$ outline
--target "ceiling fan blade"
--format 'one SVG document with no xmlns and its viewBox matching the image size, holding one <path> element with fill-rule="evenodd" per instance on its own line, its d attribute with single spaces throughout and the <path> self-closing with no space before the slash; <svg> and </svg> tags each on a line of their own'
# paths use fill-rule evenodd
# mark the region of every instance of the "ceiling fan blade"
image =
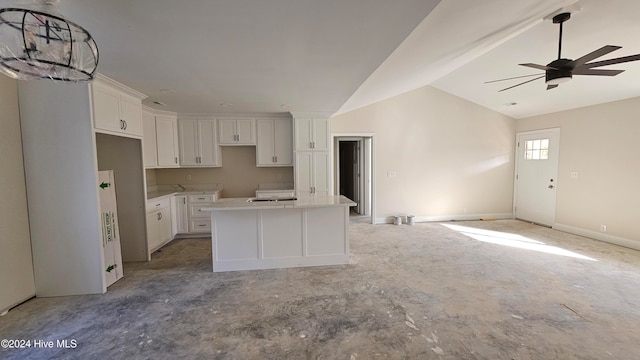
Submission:
<svg viewBox="0 0 640 360">
<path fill-rule="evenodd" d="M 523 64 L 518 64 L 521 66 L 529 67 L 537 69 L 546 71 L 547 70 L 557 70 L 557 69 L 543 65 L 534 64 L 530 63 L 527 63 Z"/>
<path fill-rule="evenodd" d="M 604 76 L 615 76 L 625 71 L 623 70 L 618 70 L 598 69 L 580 68 L 577 70 L 572 71 L 573 75 L 583 75 Z"/>
<path fill-rule="evenodd" d="M 620 46 L 607 45 L 601 48 L 583 56 L 575 60 L 574 61 L 574 67 L 578 67 L 590 61 L 605 55 L 621 48 Z"/>
<path fill-rule="evenodd" d="M 560 85 L 555 84 L 557 85 L 548 85 L 546 90 L 550 90 L 558 87 Z"/>
<path fill-rule="evenodd" d="M 543 75 L 536 78 L 529 80 L 526 81 L 509 87 L 499 90 L 498 92 L 500 92 L 511 89 L 518 86 L 534 81 L 545 77 L 545 75 Z"/>
<path fill-rule="evenodd" d="M 584 64 L 580 67 L 592 69 L 591 68 L 604 66 L 622 63 L 636 61 L 640 60 L 640 54 L 635 54 L 637 55 L 633 55 L 617 58 L 611 59 L 595 62 Z"/>
<path fill-rule="evenodd" d="M 515 79 L 529 77 L 534 76 L 538 76 L 542 75 L 538 73 L 536 74 L 532 74 L 520 76 L 513 77 L 501 79 L 484 82 L 484 84 L 499 82 L 509 80 Z"/>
</svg>

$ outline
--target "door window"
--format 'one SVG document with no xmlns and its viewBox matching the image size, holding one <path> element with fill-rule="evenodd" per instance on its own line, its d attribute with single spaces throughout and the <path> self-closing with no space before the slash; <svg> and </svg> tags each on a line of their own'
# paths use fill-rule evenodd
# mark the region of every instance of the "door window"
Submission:
<svg viewBox="0 0 640 360">
<path fill-rule="evenodd" d="M 548 160 L 549 156 L 549 141 L 548 137 L 543 139 L 527 140 L 525 143 L 524 160 Z"/>
</svg>

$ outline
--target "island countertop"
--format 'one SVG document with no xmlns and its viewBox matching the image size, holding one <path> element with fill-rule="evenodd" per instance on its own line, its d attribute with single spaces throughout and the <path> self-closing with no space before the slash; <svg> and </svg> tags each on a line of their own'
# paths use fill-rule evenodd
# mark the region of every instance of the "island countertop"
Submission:
<svg viewBox="0 0 640 360">
<path fill-rule="evenodd" d="M 297 208 L 326 207 L 345 207 L 356 206 L 356 203 L 346 197 L 341 195 L 336 196 L 310 197 L 303 197 L 296 200 L 272 201 L 247 202 L 248 198 L 221 198 L 208 208 L 202 208 L 202 210 L 214 211 L 225 210 L 239 210 L 262 209 L 274 209 Z"/>
</svg>

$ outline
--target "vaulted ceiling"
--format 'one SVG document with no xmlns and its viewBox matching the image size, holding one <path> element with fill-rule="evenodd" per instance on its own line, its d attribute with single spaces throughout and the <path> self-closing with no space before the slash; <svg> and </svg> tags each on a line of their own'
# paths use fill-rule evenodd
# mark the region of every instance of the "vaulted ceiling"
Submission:
<svg viewBox="0 0 640 360">
<path fill-rule="evenodd" d="M 626 98 L 640 96 L 640 64 L 628 63 L 608 67 L 627 71 L 615 77 L 577 77 L 556 89 L 546 91 L 543 79 L 503 92 L 496 91 L 518 82 L 483 84 L 489 80 L 536 73 L 516 64 L 528 62 L 546 64 L 557 57 L 558 26 L 543 18 L 563 8 L 573 11 L 572 19 L 565 23 L 563 56 L 574 59 L 605 45 L 618 45 L 624 48 L 601 59 L 640 53 L 640 20 L 640 2 L 636 0 L 396 0 L 184 0 L 61 0 L 59 10 L 64 16 L 88 29 L 96 39 L 100 52 L 99 72 L 149 95 L 145 103 L 157 108 L 188 113 L 310 111 L 332 113 L 346 112 L 427 85 L 432 86 L 516 118 Z M 26 2 L 0 0 L 2 7 Z M 167 107 L 158 107 L 153 101 L 164 102 Z"/>
</svg>

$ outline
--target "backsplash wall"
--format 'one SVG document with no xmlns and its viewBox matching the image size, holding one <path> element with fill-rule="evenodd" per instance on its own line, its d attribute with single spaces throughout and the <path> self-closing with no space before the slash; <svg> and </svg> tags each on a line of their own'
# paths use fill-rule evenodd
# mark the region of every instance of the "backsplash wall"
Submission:
<svg viewBox="0 0 640 360">
<path fill-rule="evenodd" d="M 155 180 L 155 185 L 168 185 L 172 184 L 195 185 L 220 183 L 224 186 L 223 197 L 250 197 L 255 196 L 255 191 L 260 183 L 293 183 L 293 167 L 256 167 L 256 146 L 228 146 L 222 148 L 222 168 L 188 168 L 147 170 L 147 184 L 150 185 L 149 173 L 155 172 Z"/>
<path fill-rule="evenodd" d="M 145 174 L 146 172 L 146 183 L 147 187 L 157 185 L 157 170 L 155 169 L 146 169 Z"/>
</svg>

